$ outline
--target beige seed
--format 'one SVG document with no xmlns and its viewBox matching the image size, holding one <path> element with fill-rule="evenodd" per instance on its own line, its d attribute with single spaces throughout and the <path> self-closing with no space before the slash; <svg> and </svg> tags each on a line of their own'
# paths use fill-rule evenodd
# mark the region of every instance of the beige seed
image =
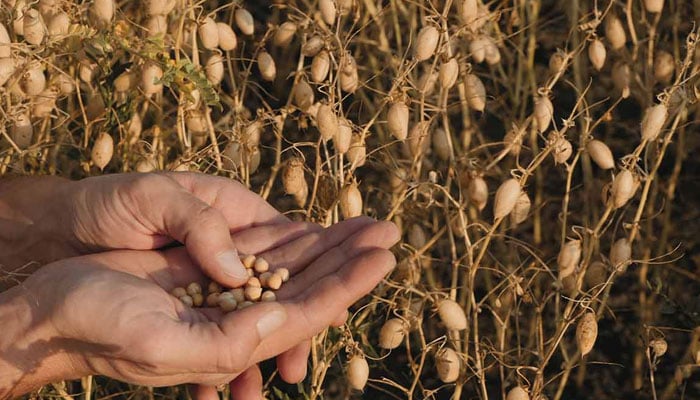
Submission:
<svg viewBox="0 0 700 400">
<path fill-rule="evenodd" d="M 271 302 L 276 301 L 276 294 L 273 292 L 268 290 L 263 292 L 260 299 L 263 302 Z"/>
<path fill-rule="evenodd" d="M 239 302 L 238 309 L 241 310 L 247 308 L 254 305 L 255 303 L 247 300 L 240 303 Z"/>
<path fill-rule="evenodd" d="M 257 276 L 259 277 L 258 278 L 262 286 L 262 287 L 266 288 L 268 287 L 267 284 L 269 277 L 272 276 L 273 273 L 269 271 L 266 271 Z"/>
<path fill-rule="evenodd" d="M 221 22 L 217 22 L 216 25 L 217 28 L 218 44 L 222 51 L 230 51 L 234 50 L 237 46 L 237 37 L 231 26 L 225 23 Z"/>
<path fill-rule="evenodd" d="M 0 60 L 11 56 L 11 40 L 8 32 L 4 25 L 0 22 Z"/>
<path fill-rule="evenodd" d="M 307 111 L 311 106 L 314 102 L 314 92 L 311 86 L 304 80 L 300 80 L 297 84 L 294 89 L 294 95 L 293 99 L 296 106 L 303 111 Z"/>
<path fill-rule="evenodd" d="M 207 287 L 208 293 L 218 293 L 222 291 L 222 289 L 221 285 L 216 282 L 213 281 L 208 284 L 208 289 Z"/>
<path fill-rule="evenodd" d="M 175 288 L 170 291 L 172 292 L 170 292 L 172 296 L 179 298 L 187 295 L 187 292 L 185 288 L 181 287 L 175 287 Z"/>
<path fill-rule="evenodd" d="M 599 39 L 595 39 L 589 44 L 588 51 L 588 55 L 591 62 L 595 69 L 599 71 L 603 68 L 605 62 L 606 56 L 606 50 L 604 45 Z"/>
<path fill-rule="evenodd" d="M 235 10 L 234 17 L 236 24 L 243 34 L 248 35 L 253 35 L 254 31 L 254 21 L 253 17 L 251 13 L 245 9 L 240 7 Z"/>
<path fill-rule="evenodd" d="M 557 259 L 559 279 L 562 280 L 574 273 L 579 264 L 581 257 L 581 240 L 570 240 L 565 243 L 560 250 Z"/>
<path fill-rule="evenodd" d="M 114 145 L 112 136 L 105 132 L 101 132 L 93 145 L 91 152 L 91 159 L 94 165 L 103 170 L 108 164 L 112 158 L 114 149 Z"/>
<path fill-rule="evenodd" d="M 346 378 L 350 387 L 355 390 L 363 390 L 369 377 L 369 367 L 367 362 L 364 357 L 356 355 L 351 357 L 347 366 Z"/>
<path fill-rule="evenodd" d="M 675 62 L 674 58 L 672 54 L 664 50 L 660 50 L 656 52 L 653 66 L 653 70 L 655 78 L 660 82 L 665 84 L 669 84 L 675 72 Z"/>
<path fill-rule="evenodd" d="M 644 0 L 644 4 L 647 11 L 647 12 L 654 13 L 661 13 L 664 5 L 664 0 Z"/>
<path fill-rule="evenodd" d="M 526 390 L 520 386 L 514 386 L 508 393 L 506 397 L 506 400 L 530 400 L 529 394 L 528 394 Z"/>
<path fill-rule="evenodd" d="M 599 140 L 594 139 L 587 143 L 586 148 L 590 156 L 593 160 L 600 168 L 605 170 L 614 168 L 614 158 L 612 153 L 609 147 L 603 142 Z"/>
<path fill-rule="evenodd" d="M 340 154 L 344 154 L 348 152 L 351 146 L 352 142 L 352 123 L 345 118 L 339 118 L 339 128 L 333 137 L 333 141 L 336 151 Z"/>
<path fill-rule="evenodd" d="M 529 197 L 525 191 L 521 191 L 512 212 L 510 214 L 511 221 L 513 225 L 518 225 L 526 220 L 530 210 L 531 206 L 531 201 Z"/>
<path fill-rule="evenodd" d="M 334 25 L 336 18 L 337 12 L 334 0 L 319 0 L 319 8 L 323 20 L 327 25 L 332 26 Z"/>
<path fill-rule="evenodd" d="M 464 330 L 467 326 L 467 321 L 464 309 L 456 302 L 450 299 L 443 299 L 438 305 L 438 313 L 442 321 L 448 330 Z"/>
<path fill-rule="evenodd" d="M 190 295 L 192 297 L 193 301 L 193 305 L 196 307 L 200 307 L 202 306 L 204 302 L 204 298 L 202 294 L 200 293 L 195 293 Z"/>
<path fill-rule="evenodd" d="M 386 349 L 393 349 L 399 346 L 403 342 L 405 335 L 405 329 L 404 322 L 398 318 L 393 318 L 386 321 L 381 328 L 379 335 L 379 347 Z"/>
<path fill-rule="evenodd" d="M 25 11 L 23 19 L 23 28 L 24 38 L 29 44 L 38 45 L 43 41 L 46 31 L 46 27 L 40 14 L 36 9 L 30 9 Z"/>
<path fill-rule="evenodd" d="M 616 209 L 623 206 L 633 197 L 635 190 L 635 180 L 632 172 L 624 168 L 614 179 L 610 191 L 610 197 L 612 202 L 612 206 Z"/>
<path fill-rule="evenodd" d="M 616 16 L 611 14 L 606 18 L 605 29 L 606 36 L 613 50 L 618 50 L 624 47 L 626 42 L 626 34 L 621 20 Z"/>
<path fill-rule="evenodd" d="M 340 208 L 344 219 L 349 219 L 361 215 L 363 204 L 362 196 L 358 188 L 356 183 L 353 182 L 344 186 L 341 190 L 339 196 Z"/>
<path fill-rule="evenodd" d="M 160 81 L 163 75 L 163 71 L 157 64 L 150 62 L 143 65 L 142 74 L 141 87 L 146 95 L 152 95 L 158 93 L 162 91 L 163 85 Z"/>
<path fill-rule="evenodd" d="M 304 177 L 304 162 L 302 158 L 294 157 L 289 159 L 283 172 L 282 178 L 284 189 L 287 194 L 294 194 L 300 192 L 303 187 L 306 183 Z"/>
<path fill-rule="evenodd" d="M 629 97 L 630 92 L 631 76 L 631 72 L 629 66 L 625 63 L 621 61 L 617 61 L 613 66 L 612 71 L 612 79 L 615 86 L 620 92 L 623 99 Z"/>
<path fill-rule="evenodd" d="M 261 273 L 265 272 L 269 270 L 269 264 L 264 258 L 260 257 L 257 257 L 254 264 L 254 269 L 256 273 Z"/>
<path fill-rule="evenodd" d="M 214 307 L 218 306 L 221 293 L 213 292 L 211 294 L 210 292 L 206 298 L 206 305 L 210 307 Z M 231 299 L 233 299 L 232 296 Z"/>
<path fill-rule="evenodd" d="M 409 108 L 404 102 L 398 102 L 392 104 L 387 113 L 387 122 L 389 131 L 396 139 L 401 140 L 406 139 L 408 131 L 409 115 Z"/>
<path fill-rule="evenodd" d="M 184 304 L 190 307 L 194 307 L 194 301 L 192 297 L 188 295 L 185 295 L 178 298 Z"/>
<path fill-rule="evenodd" d="M 631 261 L 632 250 L 631 245 L 627 239 L 623 237 L 617 240 L 612 246 L 610 252 L 609 259 L 613 269 L 621 273 L 624 273 Z"/>
<path fill-rule="evenodd" d="M 656 338 L 658 339 L 654 339 L 649 342 L 649 347 L 651 347 L 653 355 L 658 358 L 663 356 L 667 351 L 668 347 L 668 343 L 662 338 Z"/>
<path fill-rule="evenodd" d="M 546 131 L 549 127 L 553 118 L 554 111 L 552 102 L 546 95 L 541 95 L 535 98 L 534 115 L 535 122 L 539 132 L 542 133 Z"/>
<path fill-rule="evenodd" d="M 202 292 L 202 288 L 200 284 L 196 282 L 192 282 L 187 286 L 186 290 L 188 295 L 201 294 Z"/>
<path fill-rule="evenodd" d="M 581 318 L 576 328 L 576 338 L 579 351 L 582 357 L 588 354 L 592 349 L 597 338 L 598 328 L 595 313 L 588 311 Z"/>
<path fill-rule="evenodd" d="M 258 277 L 254 276 L 250 277 L 249 277 L 246 283 L 246 287 L 262 287 L 261 281 L 260 281 Z"/>
<path fill-rule="evenodd" d="M 297 30 L 297 26 L 295 23 L 287 21 L 280 25 L 276 31 L 273 37 L 272 44 L 278 47 L 285 47 L 289 45 L 293 39 L 295 34 Z"/>
<path fill-rule="evenodd" d="M 290 277 L 290 273 L 288 269 L 283 267 L 281 268 L 279 268 L 274 272 L 280 276 L 283 282 L 287 282 L 288 281 Z"/>
<path fill-rule="evenodd" d="M 261 287 L 251 286 L 246 286 L 244 290 L 246 300 L 252 301 L 256 301 L 259 300 L 262 294 L 262 289 Z"/>
<path fill-rule="evenodd" d="M 248 269 L 252 269 L 254 265 L 255 259 L 256 261 L 256 256 L 251 254 L 246 254 L 248 255 L 240 255 L 239 257 L 241 262 L 244 266 L 244 267 Z"/>
<path fill-rule="evenodd" d="M 326 78 L 330 70 L 330 62 L 331 62 L 329 53 L 325 49 L 316 54 L 313 58 L 311 66 L 311 78 L 312 82 L 317 83 L 322 83 Z"/>
<path fill-rule="evenodd" d="M 486 93 L 485 88 L 482 82 L 476 75 L 472 74 L 467 74 L 465 81 L 465 93 L 467 97 L 467 101 L 469 106 L 473 109 L 477 111 L 482 111 L 485 109 L 486 101 Z"/>
<path fill-rule="evenodd" d="M 257 65 L 262 78 L 267 81 L 271 82 L 275 80 L 276 76 L 276 66 L 274 60 L 269 53 L 265 51 L 258 52 L 257 61 Z"/>
<path fill-rule="evenodd" d="M 494 219 L 497 220 L 507 216 L 514 209 L 521 192 L 520 182 L 516 179 L 512 178 L 501 184 L 496 193 L 494 201 Z"/>
<path fill-rule="evenodd" d="M 436 353 L 436 367 L 438 376 L 443 383 L 450 383 L 456 381 L 459 376 L 461 365 L 461 361 L 457 353 L 452 349 L 448 347 L 444 347 Z"/>
<path fill-rule="evenodd" d="M 336 115 L 331 106 L 325 104 L 321 104 L 318 109 L 316 118 L 318 127 L 321 137 L 324 141 L 328 141 L 338 134 L 338 130 L 340 129 L 338 119 Z"/>
<path fill-rule="evenodd" d="M 448 89 L 452 87 L 456 83 L 459 73 L 459 66 L 457 61 L 454 57 L 448 61 L 444 63 L 440 66 L 439 75 L 439 80 L 440 84 L 443 89 Z"/>
<path fill-rule="evenodd" d="M 207 60 L 205 67 L 205 73 L 207 78 L 213 85 L 217 85 L 221 83 L 223 79 L 224 75 L 224 61 L 222 56 L 214 52 Z"/>
<path fill-rule="evenodd" d="M 227 313 L 236 310 L 238 303 L 235 299 L 227 297 L 221 296 L 219 296 L 218 305 L 222 312 Z"/>
<path fill-rule="evenodd" d="M 433 56 L 437 47 L 439 40 L 439 31 L 433 26 L 426 26 L 421 29 L 418 34 L 414 50 L 414 54 L 417 61 L 423 61 L 428 59 Z"/>
<path fill-rule="evenodd" d="M 484 209 L 488 201 L 488 187 L 486 182 L 483 178 L 479 177 L 475 177 L 469 181 L 468 190 L 468 195 L 469 199 L 477 208 L 480 211 Z"/>
<path fill-rule="evenodd" d="M 239 304 L 245 301 L 245 292 L 244 288 L 234 288 L 236 289 L 232 289 L 228 292 L 224 292 L 226 293 L 230 293 L 231 297 Z M 224 294 L 223 292 L 222 295 Z"/>
</svg>

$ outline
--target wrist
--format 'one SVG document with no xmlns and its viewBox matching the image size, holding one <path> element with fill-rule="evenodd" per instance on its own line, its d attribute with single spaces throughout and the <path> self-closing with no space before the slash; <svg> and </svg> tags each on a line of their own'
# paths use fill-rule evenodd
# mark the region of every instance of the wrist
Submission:
<svg viewBox="0 0 700 400">
<path fill-rule="evenodd" d="M 65 340 L 61 339 L 53 328 L 49 318 L 41 312 L 42 299 L 35 296 L 23 286 L 18 286 L 0 294 L 0 324 L 3 328 L 3 333 L 0 337 L 0 393 L 0 400 L 14 398 L 52 382 L 78 377 L 83 374 L 74 368 L 70 354 L 67 350 Z"/>
</svg>

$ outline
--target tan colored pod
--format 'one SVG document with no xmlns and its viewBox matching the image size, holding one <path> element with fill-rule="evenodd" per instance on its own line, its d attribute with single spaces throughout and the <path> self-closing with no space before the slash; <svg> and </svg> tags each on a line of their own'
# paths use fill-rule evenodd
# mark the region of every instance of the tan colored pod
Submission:
<svg viewBox="0 0 700 400">
<path fill-rule="evenodd" d="M 438 305 L 438 313 L 441 320 L 448 330 L 464 330 L 467 326 L 467 318 L 464 310 L 456 301 L 449 299 L 442 299 Z"/>
<path fill-rule="evenodd" d="M 363 390 L 369 377 L 369 366 L 364 357 L 357 355 L 353 355 L 350 359 L 347 365 L 346 377 L 350 387 L 355 390 Z"/>
<path fill-rule="evenodd" d="M 252 14 L 244 8 L 238 7 L 234 14 L 234 19 L 238 27 L 243 34 L 248 35 L 253 35 L 254 31 L 254 20 Z"/>
<path fill-rule="evenodd" d="M 56 101 L 60 90 L 56 87 L 51 86 L 47 88 L 38 95 L 32 99 L 32 116 L 35 118 L 44 118 L 50 116 L 54 109 L 56 105 Z"/>
<path fill-rule="evenodd" d="M 558 136 L 554 141 L 552 154 L 556 165 L 557 164 L 562 164 L 566 162 L 572 156 L 573 150 L 571 143 L 567 139 L 562 136 Z"/>
<path fill-rule="evenodd" d="M 520 386 L 514 386 L 508 393 L 506 397 L 506 400 L 530 400 L 530 397 L 526 390 Z"/>
<path fill-rule="evenodd" d="M 141 80 L 141 87 L 143 91 L 146 95 L 152 95 L 158 93 L 162 91 L 163 85 L 160 81 L 163 75 L 163 72 L 160 66 L 152 62 L 148 62 L 143 65 L 141 73 L 142 73 Z"/>
<path fill-rule="evenodd" d="M 672 54 L 664 50 L 660 50 L 656 52 L 653 66 L 653 70 L 655 78 L 660 82 L 666 84 L 670 83 L 673 76 L 675 72 L 676 67 L 674 58 Z"/>
<path fill-rule="evenodd" d="M 485 109 L 486 101 L 486 93 L 485 88 L 482 82 L 479 77 L 473 74 L 467 74 L 465 81 L 465 93 L 467 97 L 467 100 L 469 107 L 477 111 L 482 111 Z"/>
<path fill-rule="evenodd" d="M 439 77 L 439 73 L 426 70 L 419 78 L 415 86 L 418 91 L 426 96 L 430 96 L 435 90 Z"/>
<path fill-rule="evenodd" d="M 598 327 L 595 313 L 588 311 L 582 316 L 577 325 L 576 330 L 576 338 L 579 351 L 582 357 L 588 354 L 593 349 L 598 333 Z"/>
<path fill-rule="evenodd" d="M 0 58 L 0 87 L 5 85 L 5 84 L 15 72 L 17 67 L 16 62 L 13 58 Z"/>
<path fill-rule="evenodd" d="M 348 51 L 341 59 L 339 79 L 342 92 L 354 93 L 357 89 L 359 85 L 359 79 L 357 63 L 353 56 Z"/>
<path fill-rule="evenodd" d="M 668 343 L 662 338 L 657 338 L 649 341 L 649 346 L 651 349 L 653 355 L 657 358 L 661 357 L 667 352 L 668 348 Z"/>
<path fill-rule="evenodd" d="M 398 347 L 403 341 L 405 337 L 406 330 L 404 322 L 399 318 L 393 318 L 386 321 L 381 328 L 379 335 L 379 346 L 384 349 L 393 349 Z"/>
<path fill-rule="evenodd" d="M 257 119 L 252 122 L 246 125 L 242 133 L 241 137 L 242 143 L 249 147 L 255 147 L 259 145 L 262 132 L 263 128 L 262 121 Z"/>
<path fill-rule="evenodd" d="M 496 44 L 490 37 L 486 37 L 485 59 L 487 64 L 492 66 L 498 64 L 501 60 L 501 56 L 499 48 Z"/>
<path fill-rule="evenodd" d="M 111 22 L 114 16 L 115 8 L 115 4 L 114 0 L 94 0 L 91 6 L 91 10 L 93 14 L 98 20 L 102 24 L 107 25 L 111 24 Z"/>
<path fill-rule="evenodd" d="M 224 58 L 219 54 L 215 53 L 210 55 L 204 68 L 204 72 L 208 79 L 211 84 L 216 86 L 221 83 L 224 79 Z"/>
<path fill-rule="evenodd" d="M 606 37 L 611 46 L 612 50 L 618 50 L 624 47 L 627 40 L 625 30 L 621 21 L 620 18 L 613 14 L 611 14 L 606 18 L 605 27 L 605 31 Z"/>
<path fill-rule="evenodd" d="M 296 33 L 298 28 L 296 24 L 292 22 L 288 21 L 281 24 L 276 30 L 272 40 L 272 44 L 278 47 L 285 47 L 289 45 L 293 39 Z"/>
<path fill-rule="evenodd" d="M 602 69 L 605 63 L 606 55 L 606 50 L 604 44 L 599 39 L 595 39 L 589 44 L 588 49 L 588 55 L 591 62 L 594 68 L 598 71 Z"/>
<path fill-rule="evenodd" d="M 322 83 L 326 78 L 330 70 L 330 64 L 331 62 L 329 53 L 324 49 L 314 56 L 312 61 L 311 66 L 310 74 L 312 82 L 317 83 Z"/>
<path fill-rule="evenodd" d="M 35 96 L 43 92 L 46 87 L 46 78 L 42 66 L 37 62 L 32 62 L 23 75 L 21 83 L 22 90 L 29 96 Z"/>
<path fill-rule="evenodd" d="M 197 110 L 193 110 L 186 113 L 185 118 L 185 125 L 188 131 L 189 132 L 194 135 L 203 135 L 208 131 L 208 126 L 206 116 L 203 111 Z"/>
<path fill-rule="evenodd" d="M 429 131 L 430 125 L 430 121 L 421 121 L 414 125 L 410 131 L 409 131 L 407 143 L 411 156 L 416 156 L 420 154 L 424 154 L 430 147 L 430 135 Z"/>
<path fill-rule="evenodd" d="M 432 147 L 436 155 L 440 160 L 445 161 L 449 160 L 451 154 L 450 145 L 448 134 L 444 129 L 440 128 L 433 129 L 432 137 L 431 141 Z"/>
<path fill-rule="evenodd" d="M 332 26 L 335 24 L 336 17 L 337 15 L 337 11 L 334 0 L 319 0 L 319 9 L 323 20 L 327 25 Z"/>
<path fill-rule="evenodd" d="M 33 134 L 33 127 L 28 113 L 24 112 L 14 117 L 10 130 L 10 136 L 17 146 L 21 149 L 25 149 L 31 146 Z"/>
<path fill-rule="evenodd" d="M 126 92 L 130 90 L 136 86 L 136 78 L 134 72 L 127 71 L 119 75 L 113 82 L 115 92 Z"/>
<path fill-rule="evenodd" d="M 587 143 L 586 148 L 591 158 L 600 168 L 605 170 L 614 168 L 614 158 L 612 153 L 609 147 L 603 142 L 599 140 L 593 139 Z"/>
<path fill-rule="evenodd" d="M 630 92 L 631 76 L 631 72 L 629 67 L 626 63 L 622 61 L 618 61 L 613 65 L 612 72 L 612 79 L 615 86 L 620 92 L 623 99 L 629 97 Z"/>
<path fill-rule="evenodd" d="M 352 164 L 352 168 L 356 168 L 364 165 L 366 160 L 366 146 L 363 139 L 361 135 L 352 135 L 351 143 L 349 148 L 346 154 L 348 161 Z"/>
<path fill-rule="evenodd" d="M 300 190 L 292 195 L 298 207 L 304 207 L 308 198 L 308 184 L 304 181 Z"/>
<path fill-rule="evenodd" d="M 613 208 L 617 209 L 623 206 L 633 197 L 635 190 L 635 180 L 632 172 L 626 169 L 624 169 L 615 176 L 610 189 L 610 200 Z"/>
<path fill-rule="evenodd" d="M 326 104 L 321 104 L 318 109 L 316 116 L 316 120 L 321 137 L 325 141 L 331 140 L 333 137 L 337 135 L 340 128 L 338 118 L 332 108 L 332 107 Z"/>
<path fill-rule="evenodd" d="M 511 178 L 501 184 L 496 193 L 494 200 L 494 219 L 498 220 L 510 214 L 514 208 L 520 195 L 521 191 L 520 183 L 517 179 Z"/>
<path fill-rule="evenodd" d="M 404 102 L 397 102 L 392 104 L 387 113 L 387 123 L 390 134 L 400 141 L 406 139 L 408 133 L 409 115 L 409 108 Z"/>
<path fill-rule="evenodd" d="M 274 60 L 271 56 L 267 51 L 259 51 L 257 58 L 257 64 L 261 77 L 265 80 L 271 82 L 275 80 L 277 71 L 276 70 L 276 65 Z"/>
<path fill-rule="evenodd" d="M 294 88 L 294 94 L 293 99 L 296 106 L 303 111 L 308 111 L 311 106 L 314 102 L 314 92 L 311 86 L 304 80 L 299 80 L 297 84 Z"/>
<path fill-rule="evenodd" d="M 408 243 L 415 249 L 421 249 L 427 243 L 427 239 L 426 235 L 424 231 L 418 223 L 415 223 L 410 226 L 408 230 Z"/>
<path fill-rule="evenodd" d="M 631 245 L 627 239 L 623 237 L 614 242 L 611 248 L 609 258 L 611 264 L 613 269 L 620 273 L 624 273 L 631 262 L 632 250 Z"/>
<path fill-rule="evenodd" d="M 440 84 L 443 89 L 450 89 L 456 82 L 459 75 L 459 66 L 457 61 L 454 57 L 448 61 L 444 63 L 440 66 L 439 75 L 439 80 Z"/>
<path fill-rule="evenodd" d="M 522 148 L 522 137 L 519 133 L 516 128 L 515 128 L 508 131 L 504 137 L 504 147 L 509 149 L 509 154 L 513 156 L 517 156 L 521 152 Z"/>
<path fill-rule="evenodd" d="M 659 135 L 663 127 L 668 116 L 668 108 L 663 104 L 657 104 L 646 109 L 642 122 L 641 127 L 642 140 L 650 141 L 655 140 Z"/>
<path fill-rule="evenodd" d="M 304 162 L 302 158 L 294 157 L 288 160 L 282 174 L 282 180 L 285 192 L 288 194 L 293 194 L 299 192 L 303 187 L 305 183 L 304 174 Z"/>
<path fill-rule="evenodd" d="M 230 51 L 234 50 L 237 46 L 237 37 L 234 31 L 230 25 L 222 22 L 217 22 L 216 25 L 217 29 L 218 43 L 219 48 L 224 51 Z"/>
<path fill-rule="evenodd" d="M 424 27 L 420 30 L 416 39 L 416 42 L 414 50 L 414 55 L 417 61 L 423 61 L 428 59 L 434 55 L 439 41 L 439 32 L 437 28 L 431 25 Z"/>
<path fill-rule="evenodd" d="M 0 22 L 0 59 L 6 58 L 11 56 L 11 42 L 9 34 L 7 30 L 4 25 Z"/>
<path fill-rule="evenodd" d="M 339 193 L 339 200 L 341 212 L 344 219 L 348 219 L 362 215 L 363 201 L 362 196 L 358 188 L 356 183 L 353 182 L 344 186 Z"/>
<path fill-rule="evenodd" d="M 549 127 L 553 118 L 554 111 L 552 101 L 545 95 L 541 95 L 535 98 L 534 115 L 535 122 L 538 130 L 541 133 L 545 132 Z"/>
<path fill-rule="evenodd" d="M 147 32 L 147 37 L 152 37 L 163 36 L 167 33 L 168 25 L 167 21 L 167 17 L 163 15 L 153 15 L 148 18 L 144 27 Z"/>
<path fill-rule="evenodd" d="M 511 213 L 510 212 L 511 223 L 514 225 L 518 225 L 526 220 L 530 210 L 531 206 L 531 201 L 529 197 L 525 191 L 521 191 L 521 192 Z"/>
<path fill-rule="evenodd" d="M 479 15 L 479 9 L 477 0 L 461 0 L 458 9 L 462 20 L 465 25 L 473 25 Z"/>
<path fill-rule="evenodd" d="M 93 145 L 91 152 L 91 159 L 94 165 L 98 167 L 100 170 L 104 169 L 112 158 L 114 149 L 114 144 L 112 136 L 105 132 L 101 132 L 98 136 Z"/>
<path fill-rule="evenodd" d="M 314 35 L 307 40 L 304 44 L 301 49 L 302 54 L 306 57 L 313 57 L 319 53 L 324 47 L 325 43 L 322 37 L 318 35 Z"/>
<path fill-rule="evenodd" d="M 565 243 L 560 250 L 557 259 L 559 280 L 562 280 L 574 273 L 580 262 L 582 250 L 580 240 L 570 240 Z"/>
<path fill-rule="evenodd" d="M 167 15 L 173 10 L 176 5 L 176 0 L 146 0 L 145 3 L 146 10 L 146 14 L 150 16 L 157 15 Z"/>
<path fill-rule="evenodd" d="M 352 123 L 348 120 L 344 118 L 339 118 L 339 128 L 336 133 L 333 137 L 333 141 L 336 151 L 340 154 L 346 154 L 349 150 L 352 144 Z"/>
<path fill-rule="evenodd" d="M 468 195 L 469 199 L 477 208 L 480 211 L 484 209 L 488 201 L 488 187 L 486 182 L 483 178 L 479 177 L 475 177 L 469 181 L 468 190 Z"/>
<path fill-rule="evenodd" d="M 461 361 L 457 353 L 452 348 L 444 347 L 436 352 L 435 360 L 438 378 L 444 383 L 451 383 L 456 381 L 459 377 L 461 366 Z"/>
<path fill-rule="evenodd" d="M 485 36 L 478 36 L 471 41 L 469 45 L 469 50 L 473 61 L 477 63 L 481 63 L 485 61 L 486 57 L 487 48 L 489 45 L 489 38 Z"/>
<path fill-rule="evenodd" d="M 23 28 L 24 38 L 27 43 L 35 45 L 41 44 L 45 36 L 46 31 L 46 27 L 40 14 L 36 9 L 29 9 L 25 11 L 23 19 Z"/>
<path fill-rule="evenodd" d="M 218 28 L 215 20 L 211 17 L 207 17 L 200 22 L 197 28 L 197 32 L 199 40 L 202 45 L 205 49 L 212 50 L 219 46 L 219 41 Z"/>
<path fill-rule="evenodd" d="M 595 261 L 587 267 L 585 278 L 586 283 L 589 288 L 595 288 L 601 285 L 606 282 L 608 276 L 608 272 L 606 267 L 604 263 L 600 261 Z"/>
<path fill-rule="evenodd" d="M 644 5 L 647 12 L 654 13 L 658 13 L 662 12 L 664 4 L 664 0 L 644 0 Z"/>
<path fill-rule="evenodd" d="M 562 51 L 557 51 L 550 57 L 548 66 L 550 74 L 554 75 L 558 73 L 562 69 L 566 68 L 566 60 L 565 55 Z"/>
</svg>

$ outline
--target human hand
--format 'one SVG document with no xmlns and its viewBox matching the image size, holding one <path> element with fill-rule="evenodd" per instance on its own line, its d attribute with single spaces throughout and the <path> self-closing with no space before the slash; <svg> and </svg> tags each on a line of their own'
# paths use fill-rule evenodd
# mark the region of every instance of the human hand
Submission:
<svg viewBox="0 0 700 400">
<path fill-rule="evenodd" d="M 159 252 L 112 252 L 63 261 L 44 267 L 22 285 L 3 295 L 13 297 L 30 310 L 31 321 L 14 325 L 32 327 L 3 346 L 0 365 L 15 348 L 35 349 L 46 358 L 41 365 L 63 365 L 61 373 L 44 374 L 44 378 L 66 378 L 98 373 L 141 384 L 158 385 L 192 382 L 208 385 L 228 382 L 260 361 L 282 353 L 326 327 L 354 301 L 375 286 L 394 264 L 393 257 L 386 249 L 399 239 L 395 227 L 387 223 L 368 224 L 338 245 L 331 244 L 343 235 L 342 229 L 332 236 L 312 233 L 262 254 L 275 267 L 283 260 L 294 276 L 279 293 L 280 303 L 261 304 L 227 315 L 211 309 L 189 309 L 166 293 L 173 287 L 204 277 L 182 248 Z M 254 253 L 255 240 L 242 234 L 239 243 L 249 243 L 246 252 Z M 251 387 L 243 384 L 234 393 L 246 393 Z M 27 389 L 27 383 L 19 380 L 17 387 Z M 21 364 L 11 366 L 27 373 Z M 316 259 L 305 269 L 309 259 Z"/>
</svg>

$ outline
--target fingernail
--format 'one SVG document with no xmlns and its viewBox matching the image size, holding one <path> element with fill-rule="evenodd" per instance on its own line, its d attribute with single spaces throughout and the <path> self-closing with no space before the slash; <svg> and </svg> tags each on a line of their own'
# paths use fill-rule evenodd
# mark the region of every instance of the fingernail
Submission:
<svg viewBox="0 0 700 400">
<path fill-rule="evenodd" d="M 217 256 L 217 260 L 220 265 L 220 267 L 225 274 L 240 280 L 244 280 L 248 278 L 248 275 L 246 270 L 239 259 L 237 251 L 233 250 L 229 250 L 221 253 Z"/>
<path fill-rule="evenodd" d="M 260 339 L 263 339 L 271 334 L 276 330 L 283 325 L 287 318 L 286 311 L 281 307 L 278 309 L 274 310 L 267 313 L 261 318 L 257 322 L 256 326 Z"/>
</svg>

